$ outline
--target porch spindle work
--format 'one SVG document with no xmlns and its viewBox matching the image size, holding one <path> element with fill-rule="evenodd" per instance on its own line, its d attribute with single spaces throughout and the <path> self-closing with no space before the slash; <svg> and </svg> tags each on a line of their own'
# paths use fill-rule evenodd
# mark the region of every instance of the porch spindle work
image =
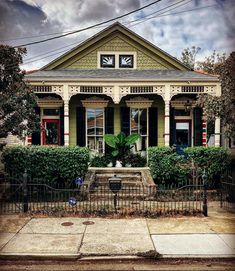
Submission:
<svg viewBox="0 0 235 271">
<path fill-rule="evenodd" d="M 69 146 L 69 102 L 68 100 L 64 100 L 64 144 L 65 146 Z"/>
</svg>

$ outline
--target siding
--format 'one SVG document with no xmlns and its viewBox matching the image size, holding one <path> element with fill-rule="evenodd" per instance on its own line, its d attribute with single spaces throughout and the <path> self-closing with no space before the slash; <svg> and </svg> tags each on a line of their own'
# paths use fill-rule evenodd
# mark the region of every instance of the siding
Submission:
<svg viewBox="0 0 235 271">
<path fill-rule="evenodd" d="M 65 67 L 67 69 L 96 69 L 97 67 L 97 59 L 98 51 L 111 51 L 116 52 L 114 51 L 129 52 L 136 52 L 137 54 L 137 68 L 140 69 L 166 69 L 166 66 L 165 66 L 161 64 L 157 61 L 156 56 L 150 55 L 148 54 L 150 54 L 147 50 L 143 48 L 139 49 L 139 45 L 134 46 L 129 43 L 124 39 L 120 37 L 114 37 L 114 38 L 102 45 L 89 52 L 84 56 L 83 56 L 79 59 L 74 61 L 72 64 Z"/>
<path fill-rule="evenodd" d="M 114 109 L 114 133 L 115 135 L 119 133 L 120 133 L 121 129 L 120 124 L 120 107 L 118 106 L 117 105 Z"/>
</svg>

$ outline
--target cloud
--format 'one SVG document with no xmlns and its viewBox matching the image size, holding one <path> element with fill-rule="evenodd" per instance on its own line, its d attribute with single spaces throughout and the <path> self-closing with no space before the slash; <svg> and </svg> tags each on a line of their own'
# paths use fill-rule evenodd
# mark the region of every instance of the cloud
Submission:
<svg viewBox="0 0 235 271">
<path fill-rule="evenodd" d="M 235 12 L 235 4 L 233 0 L 203 0 L 185 1 L 183 5 L 167 13 L 175 13 L 179 12 L 216 4 L 217 6 L 190 11 L 173 15 L 159 17 L 139 23 L 139 21 L 130 24 L 130 21 L 138 19 L 165 7 L 176 3 L 175 0 L 163 1 L 132 15 L 119 20 L 135 32 L 175 57 L 180 58 L 183 49 L 194 45 L 202 48 L 198 57 L 200 59 L 216 50 L 220 52 L 225 52 L 229 53 L 235 49 L 235 28 L 234 24 Z M 52 1 L 44 0 L 0 0 L 0 11 L 1 15 L 0 28 L 1 39 L 7 40 L 12 38 L 23 37 L 38 36 L 30 39 L 8 41 L 7 43 L 11 45 L 20 44 L 34 40 L 46 38 L 46 36 L 39 36 L 45 34 L 52 33 L 58 33 L 82 28 L 123 14 L 138 8 L 153 1 L 147 0 L 57 0 Z M 77 44 L 96 33 L 105 27 L 96 28 L 63 38 L 33 46 L 28 46 L 28 54 L 25 60 L 28 64 L 24 66 L 28 69 L 41 67 L 64 52 L 61 51 L 70 50 L 72 46 L 56 51 L 58 48 L 67 46 L 71 44 Z M 46 55 L 42 55 L 48 52 L 50 52 Z"/>
</svg>

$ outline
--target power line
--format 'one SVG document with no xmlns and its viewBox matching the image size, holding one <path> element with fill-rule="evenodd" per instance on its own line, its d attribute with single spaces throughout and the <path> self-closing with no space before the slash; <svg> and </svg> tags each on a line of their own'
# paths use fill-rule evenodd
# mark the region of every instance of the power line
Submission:
<svg viewBox="0 0 235 271">
<path fill-rule="evenodd" d="M 47 36 L 52 36 L 54 35 L 66 33 L 70 33 L 72 30 L 66 30 L 68 31 L 57 32 L 44 34 L 38 35 L 29 36 L 21 37 L 11 38 L 13 39 L 0 40 L 1 42 L 5 42 L 19 40 L 28 39 L 40 37 Z M 96 26 L 98 27 L 93 27 L 96 28 L 101 28 L 105 26 Z"/>
<path fill-rule="evenodd" d="M 128 22 L 128 24 L 130 24 L 134 22 L 143 20 L 143 19 L 148 17 L 152 15 L 160 12 L 161 11 L 166 10 L 163 12 L 159 14 L 162 15 L 160 14 L 165 14 L 165 13 L 178 8 L 187 4 L 190 2 L 192 2 L 192 0 L 187 1 L 188 2 L 185 2 L 185 1 L 187 0 L 183 0 L 179 1 L 176 3 L 170 5 L 157 11 L 151 13 L 142 17 Z M 160 15 L 157 15 L 153 17 L 157 17 Z M 172 7 L 174 8 L 172 8 L 168 10 L 168 8 L 169 8 Z M 177 5 L 178 6 L 174 7 L 173 6 Z M 186 3 L 184 3 L 181 2 L 184 2 Z M 179 3 L 180 5 L 178 5 Z"/>
<path fill-rule="evenodd" d="M 53 37 L 42 40 L 32 42 L 19 45 L 13 47 L 16 48 L 23 47 L 31 45 L 39 44 L 40 43 L 45 42 L 56 39 L 71 35 L 77 33 L 93 28 L 97 26 L 99 26 L 110 22 L 116 20 L 120 19 L 134 13 L 144 9 L 153 5 L 163 0 L 157 0 L 149 4 L 137 9 L 122 15 L 116 17 L 97 24 L 86 27 L 82 29 L 76 30 L 68 33 Z"/>
<path fill-rule="evenodd" d="M 13 38 L 12 39 L 0 40 L 0 41 L 5 42 L 19 40 L 25 39 L 38 38 L 36 37 L 50 36 L 59 34 L 68 33 L 69 33 L 73 30 L 68 30 L 66 31 L 58 32 L 42 34 L 40 35 L 36 35 L 23 37 Z M 174 6 L 181 2 L 183 2 L 186 0 L 182 0 L 169 6 L 154 12 L 143 17 L 141 18 L 146 18 L 144 17 L 149 16 L 157 12 L 161 12 L 160 11 L 172 6 Z M 96 28 L 100 28 L 104 26 L 99 26 L 97 27 L 93 27 Z M 130 23 L 133 21 L 129 22 Z M 189 0 L 191 1 L 193 0 Z M 139 20 L 138 18 L 137 20 Z"/>
<path fill-rule="evenodd" d="M 162 17 L 171 15 L 175 15 L 179 14 L 193 11 L 205 8 L 208 8 L 217 6 L 217 4 L 213 4 L 215 5 L 203 6 L 205 7 L 200 7 L 193 9 L 183 11 L 175 12 L 176 13 L 163 14 L 163 13 L 159 15 L 155 16 L 153 16 L 137 23 L 130 26 L 131 27 L 133 27 L 134 26 L 142 23 L 152 19 Z"/>
<path fill-rule="evenodd" d="M 24 63 L 22 64 L 25 65 L 34 62 L 35 60 L 39 60 L 47 58 L 61 53 L 67 51 L 67 48 L 66 50 L 59 51 L 60 50 L 74 45 L 78 44 L 78 42 L 76 42 L 69 45 L 58 48 L 47 52 L 40 55 L 38 55 L 29 59 Z M 214 5 L 206 6 L 193 9 L 182 11 L 177 12 L 168 14 L 163 14 L 170 11 L 171 10 L 178 8 L 180 6 L 174 7 L 176 8 L 171 9 L 159 14 L 159 15 L 151 17 L 152 18 L 147 18 L 147 20 L 145 20 L 130 26 L 131 27 L 132 27 L 140 23 L 142 23 L 146 21 L 151 19 L 160 17 L 164 16 L 175 15 L 188 12 L 194 11 L 199 9 L 208 8 L 212 7 L 217 6 L 216 4 Z M 38 57 L 46 55 L 50 53 L 53 52 L 53 53 L 45 57 L 37 59 L 39 58 Z M 143 18 L 143 17 L 136 20 L 135 21 L 144 19 Z M 13 65 L 9 65 L 6 67 L 15 66 Z M 166 7 L 164 8 L 166 9 L 170 7 L 170 6 Z M 128 22 L 124 22 L 124 24 L 130 23 Z M 56 50 L 60 52 L 54 53 Z M 154 12 L 156 13 L 160 11 L 161 10 Z M 145 17 L 149 16 L 149 14 L 145 16 Z M 33 59 L 32 61 L 27 61 L 30 60 Z M 182 5 L 181 3 L 180 7 Z"/>
<path fill-rule="evenodd" d="M 51 50 L 47 52 L 28 59 L 26 61 L 23 65 L 31 63 L 34 61 L 27 61 L 32 59 L 36 60 L 38 57 L 46 55 L 52 52 L 54 53 L 51 55 L 46 56 L 49 57 L 53 55 L 55 55 L 54 52 L 71 46 L 78 44 L 78 42 L 76 42 L 69 45 L 65 46 L 52 50 Z M 178 6 L 174 8 L 177 8 L 183 4 L 179 5 L 178 4 L 187 0 L 181 0 L 175 3 L 165 7 L 152 13 L 146 15 L 141 18 L 134 20 L 135 21 L 137 21 L 141 19 L 151 15 L 154 14 L 159 13 L 161 11 L 165 10 L 173 6 L 178 5 Z M 129 22 L 123 22 L 123 24 L 128 24 L 132 22 L 134 21 L 127 21 Z M 64 50 L 59 52 L 56 54 L 61 54 L 59 53 L 66 51 Z M 96 28 L 104 27 L 105 26 L 100 26 Z M 168 10 L 164 12 L 168 12 L 169 10 Z M 43 59 L 45 58 L 47 57 L 43 57 Z M 165 13 L 163 12 L 164 13 L 160 13 L 161 14 Z M 186 2 L 187 3 L 190 1 Z M 189 0 L 191 1 L 193 0 Z M 173 9 L 169 9 L 171 10 Z M 11 66 L 10 64 L 9 66 Z"/>
</svg>

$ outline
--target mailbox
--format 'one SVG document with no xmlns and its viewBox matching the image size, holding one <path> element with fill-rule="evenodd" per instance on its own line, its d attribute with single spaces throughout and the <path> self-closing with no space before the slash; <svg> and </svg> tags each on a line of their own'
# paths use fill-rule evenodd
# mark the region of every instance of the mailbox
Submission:
<svg viewBox="0 0 235 271">
<path fill-rule="evenodd" d="M 112 178 L 109 178 L 109 187 L 112 192 L 116 194 L 122 187 L 122 180 L 121 178 L 116 176 L 115 174 Z"/>
</svg>

